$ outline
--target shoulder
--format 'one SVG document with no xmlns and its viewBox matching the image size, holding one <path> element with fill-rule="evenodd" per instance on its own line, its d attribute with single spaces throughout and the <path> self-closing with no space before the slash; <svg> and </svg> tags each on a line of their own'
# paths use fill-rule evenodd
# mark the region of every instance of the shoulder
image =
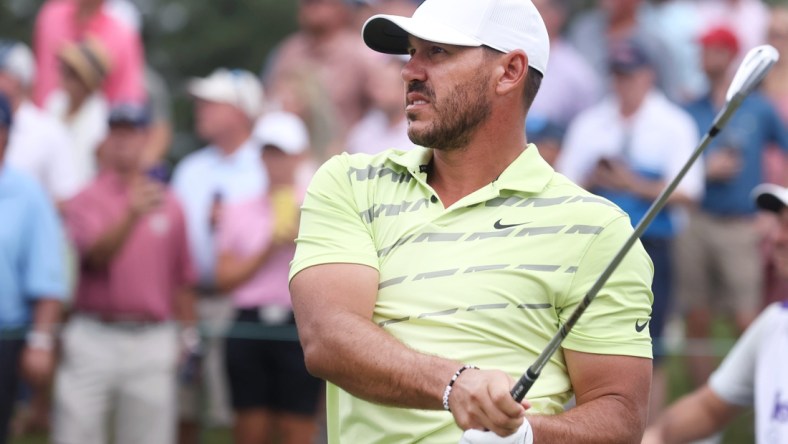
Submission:
<svg viewBox="0 0 788 444">
<path fill-rule="evenodd" d="M 391 159 L 394 156 L 400 155 L 405 153 L 404 151 L 394 150 L 385 150 L 377 154 L 355 153 L 357 154 L 344 153 L 334 156 L 325 163 L 317 172 L 328 171 L 334 173 L 339 172 L 348 176 L 363 176 L 362 172 L 368 172 L 368 179 L 374 179 L 380 176 L 374 172 L 383 168 L 387 168 L 399 170 L 408 170 L 403 166 L 398 164 Z"/>
<path fill-rule="evenodd" d="M 30 208 L 37 212 L 44 210 L 54 209 L 54 205 L 42 185 L 32 176 L 27 173 L 11 167 L 4 167 L 2 174 L 6 175 L 3 182 L 10 183 L 13 195 L 18 196 L 23 198 L 24 204 L 27 208 Z"/>
<path fill-rule="evenodd" d="M 699 111 L 700 110 L 706 110 L 710 109 L 710 103 L 708 97 L 703 96 L 696 99 L 688 101 L 682 104 L 682 108 L 690 112 L 690 113 Z"/>
<path fill-rule="evenodd" d="M 756 91 L 749 95 L 745 101 L 746 104 L 753 109 L 757 109 L 759 112 L 768 113 L 776 113 L 775 109 L 772 102 L 764 95 L 760 91 Z"/>
<path fill-rule="evenodd" d="M 5 166 L 0 171 L 5 177 L 3 178 L 5 183 L 9 183 L 16 190 L 16 194 L 33 195 L 41 194 L 41 196 L 47 196 L 43 188 L 34 177 L 23 171 L 10 166 Z"/>
<path fill-rule="evenodd" d="M 66 201 L 65 206 L 66 210 L 83 208 L 87 208 L 100 205 L 97 203 L 101 198 L 103 189 L 107 185 L 102 185 L 102 176 L 99 175 L 86 185 L 75 195 Z"/>
<path fill-rule="evenodd" d="M 578 130 L 587 131 L 604 131 L 607 126 L 606 122 L 611 120 L 611 115 L 615 109 L 613 100 L 609 97 L 605 97 L 601 101 L 579 113 L 572 121 L 569 126 L 569 130 L 578 131 Z"/>
<path fill-rule="evenodd" d="M 211 165 L 216 158 L 216 154 L 214 148 L 209 146 L 197 150 L 185 156 L 177 165 L 174 171 L 174 175 L 176 176 L 190 173 L 196 170 Z"/>
<path fill-rule="evenodd" d="M 695 128 L 695 123 L 690 114 L 687 110 L 671 101 L 661 92 L 653 92 L 649 99 L 649 113 L 648 119 L 654 119 L 665 124 L 687 128 Z"/>
<path fill-rule="evenodd" d="M 268 201 L 264 196 L 260 195 L 255 197 L 226 205 L 223 211 L 223 217 L 232 220 L 241 220 L 251 218 L 255 218 L 266 213 L 269 210 Z"/>
<path fill-rule="evenodd" d="M 768 325 L 767 330 L 772 330 L 771 326 L 776 327 L 775 323 L 785 322 L 788 327 L 788 301 L 782 302 L 775 302 L 767 306 L 753 323 L 762 323 Z"/>
<path fill-rule="evenodd" d="M 19 124 L 23 126 L 25 131 L 34 131 L 38 134 L 52 138 L 68 138 L 66 127 L 54 117 L 30 102 L 27 102 L 22 104 L 18 113 Z"/>
<path fill-rule="evenodd" d="M 561 207 L 572 220 L 577 219 L 604 225 L 622 217 L 628 217 L 626 213 L 611 201 L 588 191 L 560 173 L 555 173 L 540 197 L 561 202 Z"/>
</svg>

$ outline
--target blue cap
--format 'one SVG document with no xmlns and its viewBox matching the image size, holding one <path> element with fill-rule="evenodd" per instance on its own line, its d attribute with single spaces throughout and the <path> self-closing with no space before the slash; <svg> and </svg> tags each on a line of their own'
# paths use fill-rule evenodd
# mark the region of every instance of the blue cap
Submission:
<svg viewBox="0 0 788 444">
<path fill-rule="evenodd" d="M 626 40 L 611 43 L 609 50 L 609 67 L 612 72 L 625 74 L 633 72 L 641 68 L 652 66 L 651 60 L 647 51 L 640 43 L 634 40 Z"/>
<path fill-rule="evenodd" d="M 0 93 L 0 126 L 7 128 L 11 127 L 12 119 L 11 108 L 10 103 L 6 97 L 6 96 Z"/>
<path fill-rule="evenodd" d="M 135 103 L 119 103 L 111 106 L 109 113 L 109 117 L 108 122 L 109 126 L 122 125 L 132 126 L 138 128 L 146 128 L 150 123 L 151 119 L 150 112 L 147 106 Z"/>
</svg>

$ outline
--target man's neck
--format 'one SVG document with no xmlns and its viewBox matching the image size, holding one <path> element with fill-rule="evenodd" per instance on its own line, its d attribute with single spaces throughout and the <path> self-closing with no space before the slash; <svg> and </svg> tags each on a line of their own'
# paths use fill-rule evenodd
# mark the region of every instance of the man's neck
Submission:
<svg viewBox="0 0 788 444">
<path fill-rule="evenodd" d="M 69 117 L 73 116 L 78 113 L 78 112 L 87 100 L 88 96 L 86 95 L 69 95 L 69 104 L 67 114 Z"/>
<path fill-rule="evenodd" d="M 247 132 L 243 132 L 245 133 L 230 134 L 214 141 L 213 144 L 221 151 L 224 156 L 230 156 L 237 152 L 241 147 L 249 138 L 251 134 Z"/>
<path fill-rule="evenodd" d="M 646 93 L 636 101 L 634 101 L 631 103 L 620 103 L 619 110 L 620 116 L 625 119 L 629 119 L 633 117 L 642 107 L 650 93 Z"/>
<path fill-rule="evenodd" d="M 142 173 L 138 170 L 122 170 L 114 168 L 110 168 L 108 171 L 114 178 L 116 182 L 120 184 L 123 188 L 127 187 L 135 180 L 140 177 Z"/>
<path fill-rule="evenodd" d="M 727 76 L 721 76 L 715 79 L 710 79 L 711 88 L 710 89 L 710 97 L 713 104 L 715 108 L 720 108 L 725 104 L 726 98 L 729 83 Z"/>
<path fill-rule="evenodd" d="M 433 158 L 428 181 L 441 199 L 446 208 L 468 195 L 495 181 L 508 166 L 521 155 L 526 145 L 524 128 L 514 128 L 506 131 L 494 131 L 490 128 L 480 128 L 466 147 L 448 151 L 434 150 Z M 494 121 L 491 117 L 488 122 Z"/>
<path fill-rule="evenodd" d="M 98 1 L 96 2 L 84 3 L 80 3 L 77 9 L 75 18 L 78 23 L 82 23 L 86 22 L 92 18 L 95 14 L 99 12 L 103 6 L 103 1 Z"/>
</svg>

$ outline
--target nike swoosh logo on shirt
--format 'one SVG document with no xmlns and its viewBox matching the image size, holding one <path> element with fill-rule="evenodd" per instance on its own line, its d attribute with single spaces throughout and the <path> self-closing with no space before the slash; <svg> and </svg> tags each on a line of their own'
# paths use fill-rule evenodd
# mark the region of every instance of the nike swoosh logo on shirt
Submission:
<svg viewBox="0 0 788 444">
<path fill-rule="evenodd" d="M 649 320 L 647 320 L 641 325 L 639 324 L 639 320 L 636 320 L 636 323 L 635 328 L 637 332 L 642 332 L 650 322 L 650 318 Z"/>
<path fill-rule="evenodd" d="M 494 223 L 494 228 L 499 230 L 506 229 L 518 226 L 524 225 L 529 223 L 529 222 L 514 224 L 503 224 L 501 223 L 502 219 L 500 219 Z"/>
</svg>

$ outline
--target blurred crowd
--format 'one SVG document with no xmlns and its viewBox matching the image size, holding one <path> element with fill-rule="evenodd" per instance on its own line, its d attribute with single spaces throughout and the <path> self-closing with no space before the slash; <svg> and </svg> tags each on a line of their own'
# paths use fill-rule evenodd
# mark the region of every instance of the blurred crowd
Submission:
<svg viewBox="0 0 788 444">
<path fill-rule="evenodd" d="M 201 426 L 231 426 L 237 443 L 266 442 L 274 434 L 283 444 L 321 441 L 322 383 L 307 374 L 296 335 L 287 285 L 301 198 L 313 172 L 328 158 L 345 152 L 373 154 L 389 148 L 410 149 L 400 72 L 408 57 L 372 53 L 361 41 L 360 27 L 373 13 L 412 15 L 418 0 L 298 0 L 298 30 L 281 42 L 263 63 L 259 74 L 224 66 L 185 85 L 194 105 L 194 133 L 206 143 L 171 167 L 164 160 L 173 142 L 169 87 L 146 61 L 140 31 L 144 23 L 132 0 L 47 0 L 39 11 L 30 43 L 0 39 L 0 316 L 0 444 L 14 435 L 44 429 L 55 443 L 102 443 L 111 432 L 118 443 L 196 443 Z M 552 38 L 548 69 L 526 123 L 528 139 L 558 172 L 621 206 L 637 224 L 664 184 L 678 173 L 723 104 L 734 71 L 749 49 L 768 42 L 788 57 L 788 7 L 769 7 L 760 0 L 599 0 L 595 6 L 578 11 L 569 0 L 535 0 Z M 683 320 L 685 343 L 694 345 L 686 363 L 695 386 L 705 382 L 719 358 L 706 345 L 718 316 L 740 334 L 768 303 L 788 296 L 768 259 L 773 242 L 775 218 L 757 212 L 749 193 L 760 182 L 788 185 L 784 160 L 788 145 L 788 58 L 784 58 L 743 106 L 682 183 L 641 239 L 655 264 L 654 307 L 650 324 L 656 360 L 651 412 L 658 412 L 665 401 L 665 329 L 671 319 Z"/>
</svg>

